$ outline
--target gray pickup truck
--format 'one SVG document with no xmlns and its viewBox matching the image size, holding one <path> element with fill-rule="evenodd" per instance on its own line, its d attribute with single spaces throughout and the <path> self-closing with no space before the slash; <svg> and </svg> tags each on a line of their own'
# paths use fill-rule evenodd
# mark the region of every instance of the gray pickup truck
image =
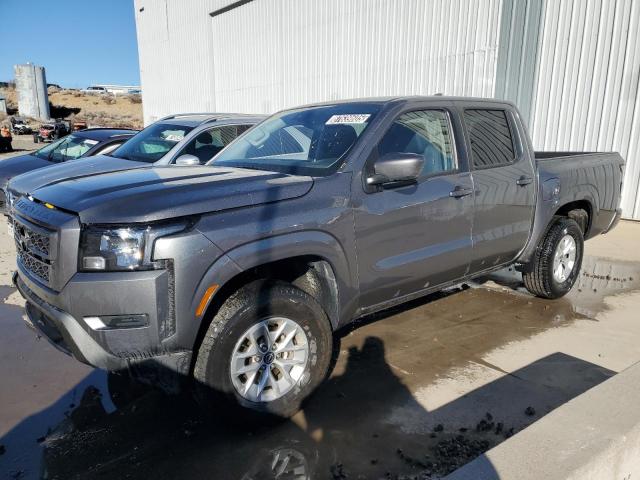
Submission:
<svg viewBox="0 0 640 480">
<path fill-rule="evenodd" d="M 90 365 L 111 370 L 129 369 L 160 379 L 159 370 L 194 379 L 199 389 L 253 410 L 285 416 L 292 414 L 328 373 L 336 330 L 358 318 L 510 265 L 522 272 L 525 286 L 536 296 L 553 299 L 570 291 L 582 266 L 583 240 L 612 230 L 618 219 L 624 160 L 616 153 L 535 153 L 518 112 L 510 102 L 435 96 L 374 99 L 317 104 L 276 113 L 231 143 L 211 163 L 201 166 L 168 165 L 85 175 L 32 188 L 21 186 L 20 176 L 9 184 L 18 268 L 13 281 L 25 299 L 28 321 L 61 350 Z"/>
</svg>

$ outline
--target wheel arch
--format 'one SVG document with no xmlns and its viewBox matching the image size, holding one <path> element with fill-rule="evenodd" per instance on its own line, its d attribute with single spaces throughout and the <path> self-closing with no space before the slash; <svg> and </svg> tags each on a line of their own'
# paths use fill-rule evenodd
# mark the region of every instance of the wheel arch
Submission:
<svg viewBox="0 0 640 480">
<path fill-rule="evenodd" d="M 196 352 L 208 327 L 219 308 L 230 295 L 238 289 L 254 280 L 266 278 L 290 282 L 316 299 L 324 309 L 328 316 L 333 330 L 337 329 L 346 315 L 351 311 L 350 302 L 355 302 L 357 296 L 347 258 L 337 239 L 323 232 L 306 232 L 267 238 L 240 246 L 228 252 L 213 263 L 203 277 L 193 297 L 191 312 L 195 314 L 205 298 L 206 306 L 199 317 L 200 323 L 193 347 Z M 215 291 L 207 298 L 207 291 Z"/>
<path fill-rule="evenodd" d="M 552 203 L 546 199 L 541 204 L 539 203 L 535 213 L 536 217 L 534 223 L 529 242 L 517 260 L 519 270 L 527 270 L 527 265 L 532 259 L 542 239 L 544 239 L 552 225 L 558 217 L 571 218 L 575 220 L 581 228 L 584 236 L 585 240 L 591 236 L 595 218 L 598 214 L 597 205 L 595 198 L 588 190 L 581 190 L 581 194 L 559 199 L 556 203 Z M 585 214 L 579 212 L 584 210 Z"/>
</svg>

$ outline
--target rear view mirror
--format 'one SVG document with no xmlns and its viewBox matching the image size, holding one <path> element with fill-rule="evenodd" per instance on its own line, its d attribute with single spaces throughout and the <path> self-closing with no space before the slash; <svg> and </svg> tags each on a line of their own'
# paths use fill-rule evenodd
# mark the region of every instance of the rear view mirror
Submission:
<svg viewBox="0 0 640 480">
<path fill-rule="evenodd" d="M 396 186 L 400 186 L 416 182 L 424 166 L 424 155 L 409 153 L 390 153 L 383 156 L 376 161 L 373 167 L 375 173 L 367 178 L 367 185 Z"/>
<path fill-rule="evenodd" d="M 185 166 L 187 166 L 200 165 L 200 161 L 199 158 L 194 155 L 189 154 L 185 154 L 178 157 L 175 162 L 176 165 Z"/>
</svg>

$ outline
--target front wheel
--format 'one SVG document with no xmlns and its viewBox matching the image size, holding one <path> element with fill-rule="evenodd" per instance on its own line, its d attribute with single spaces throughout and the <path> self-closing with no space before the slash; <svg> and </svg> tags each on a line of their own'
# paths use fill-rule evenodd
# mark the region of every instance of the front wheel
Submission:
<svg viewBox="0 0 640 480">
<path fill-rule="evenodd" d="M 550 228 L 537 249 L 530 269 L 523 273 L 524 284 L 531 293 L 542 298 L 553 299 L 562 297 L 570 291 L 576 280 L 580 270 L 583 256 L 584 242 L 582 231 L 579 226 L 574 220 L 566 218 L 558 218 Z"/>
<path fill-rule="evenodd" d="M 248 409 L 281 417 L 289 417 L 299 409 L 303 401 L 327 375 L 332 355 L 332 331 L 328 317 L 316 300 L 308 294 L 288 283 L 257 281 L 244 286 L 229 297 L 212 320 L 199 349 L 194 369 L 194 379 L 201 398 L 206 398 L 209 404 L 218 399 L 226 399 Z"/>
</svg>

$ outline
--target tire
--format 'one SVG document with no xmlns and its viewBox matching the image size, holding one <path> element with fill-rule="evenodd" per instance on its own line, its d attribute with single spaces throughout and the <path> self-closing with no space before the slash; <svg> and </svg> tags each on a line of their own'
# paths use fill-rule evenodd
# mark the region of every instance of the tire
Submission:
<svg viewBox="0 0 640 480">
<path fill-rule="evenodd" d="M 313 297 L 292 285 L 284 282 L 255 281 L 241 288 L 230 296 L 222 305 L 209 326 L 199 349 L 194 367 L 194 376 L 197 397 L 201 404 L 205 400 L 204 408 L 212 408 L 214 402 L 221 400 L 229 405 L 237 406 L 257 412 L 285 418 L 289 417 L 299 410 L 302 403 L 325 378 L 328 372 L 332 355 L 332 329 L 326 313 Z M 274 340 L 271 348 L 250 358 L 251 365 L 259 364 L 274 375 L 267 374 L 269 385 L 253 400 L 240 393 L 239 389 L 247 388 L 256 393 L 264 370 L 257 373 L 251 372 L 251 382 L 246 375 L 242 386 L 242 375 L 232 374 L 232 358 L 243 348 L 255 350 L 254 343 L 242 344 L 243 339 L 256 338 L 246 334 L 265 322 L 279 322 L 278 318 L 297 326 L 295 338 L 287 342 L 298 350 L 306 350 L 304 367 L 298 366 L 294 376 L 292 366 L 288 371 L 288 375 L 278 377 L 286 381 L 286 388 L 276 387 L 272 380 L 281 375 L 277 365 L 284 360 L 270 358 L 273 363 L 265 364 L 271 351 L 277 352 L 278 340 L 284 342 L 284 334 Z M 262 401 L 263 394 L 275 396 L 267 401 Z M 300 337 L 303 347 L 296 347 L 292 342 L 297 342 Z M 277 325 L 269 323 L 267 328 L 276 330 Z M 290 355 L 286 352 L 274 355 Z M 274 397 L 281 392 L 282 397 Z"/>
<path fill-rule="evenodd" d="M 550 227 L 537 249 L 529 269 L 523 273 L 523 281 L 529 292 L 541 298 L 554 299 L 564 296 L 571 290 L 579 274 L 583 258 L 584 242 L 582 230 L 574 220 L 566 218 L 558 218 Z M 570 267 L 560 269 L 561 275 L 554 275 L 554 257 L 561 242 L 571 243 L 570 239 L 564 240 L 567 236 L 571 238 L 575 244 L 575 258 Z"/>
</svg>

